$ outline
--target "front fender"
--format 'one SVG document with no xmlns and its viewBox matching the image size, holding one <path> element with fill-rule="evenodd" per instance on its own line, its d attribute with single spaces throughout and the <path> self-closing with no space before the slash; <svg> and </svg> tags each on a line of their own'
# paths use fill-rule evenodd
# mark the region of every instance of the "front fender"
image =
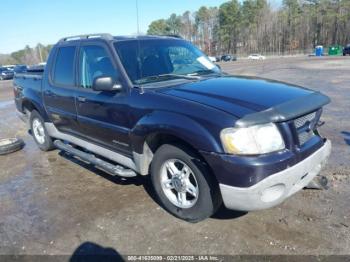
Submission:
<svg viewBox="0 0 350 262">
<path fill-rule="evenodd" d="M 161 133 L 175 136 L 183 140 L 189 144 L 195 149 L 210 152 L 221 152 L 222 150 L 221 144 L 219 141 L 219 133 L 209 131 L 205 126 L 185 115 L 182 115 L 170 112 L 157 111 L 146 115 L 140 119 L 132 130 L 131 129 L 130 139 L 136 153 L 142 153 L 143 151 L 144 142 L 148 135 L 155 133 Z"/>
</svg>

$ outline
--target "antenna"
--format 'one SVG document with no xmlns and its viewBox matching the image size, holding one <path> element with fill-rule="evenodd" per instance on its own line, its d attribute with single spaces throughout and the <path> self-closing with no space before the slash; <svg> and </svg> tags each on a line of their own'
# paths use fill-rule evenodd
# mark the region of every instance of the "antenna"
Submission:
<svg viewBox="0 0 350 262">
<path fill-rule="evenodd" d="M 139 11 L 138 4 L 138 0 L 134 0 L 136 1 L 136 11 L 137 25 L 137 35 L 141 34 L 140 33 L 139 28 Z"/>
<path fill-rule="evenodd" d="M 141 47 L 140 46 L 140 42 L 139 38 L 137 36 L 136 42 L 137 40 L 137 57 L 138 57 L 136 62 L 140 73 L 140 77 L 141 79 L 143 75 L 142 68 L 142 67 L 139 60 L 140 56 L 140 51 Z M 138 0 L 134 0 L 136 1 L 136 10 L 137 26 L 137 34 L 138 36 L 140 35 L 139 24 L 139 13 Z M 143 94 L 143 88 L 141 85 L 141 94 Z"/>
</svg>

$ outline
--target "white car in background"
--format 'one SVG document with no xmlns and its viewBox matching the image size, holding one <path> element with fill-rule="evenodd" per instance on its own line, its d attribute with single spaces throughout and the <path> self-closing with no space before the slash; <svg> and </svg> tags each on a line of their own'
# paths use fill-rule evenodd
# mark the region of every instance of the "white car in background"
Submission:
<svg viewBox="0 0 350 262">
<path fill-rule="evenodd" d="M 248 56 L 248 59 L 253 60 L 264 60 L 267 58 L 265 56 L 258 54 L 252 54 Z"/>
<path fill-rule="evenodd" d="M 212 56 L 208 56 L 209 60 L 214 63 L 216 62 L 216 58 Z"/>
</svg>

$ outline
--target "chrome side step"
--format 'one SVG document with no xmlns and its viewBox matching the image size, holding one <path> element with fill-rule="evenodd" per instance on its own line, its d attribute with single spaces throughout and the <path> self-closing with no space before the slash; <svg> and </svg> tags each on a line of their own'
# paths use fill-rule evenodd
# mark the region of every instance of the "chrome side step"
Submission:
<svg viewBox="0 0 350 262">
<path fill-rule="evenodd" d="M 96 156 L 90 153 L 87 153 L 75 148 L 68 144 L 63 143 L 61 140 L 54 140 L 54 145 L 61 150 L 65 151 L 73 155 L 78 157 L 83 160 L 86 161 L 107 172 L 114 176 L 129 177 L 134 177 L 137 175 L 136 172 L 131 169 L 126 168 L 120 165 L 114 165 L 108 162 L 96 157 Z"/>
<path fill-rule="evenodd" d="M 63 133 L 56 129 L 53 123 L 45 122 L 45 127 L 48 133 L 51 137 L 65 141 L 81 147 L 97 155 L 102 156 L 107 159 L 111 160 L 116 163 L 120 163 L 121 165 L 134 170 L 139 173 L 139 171 L 135 164 L 135 162 L 130 158 L 110 150 L 87 141 L 71 135 Z"/>
</svg>

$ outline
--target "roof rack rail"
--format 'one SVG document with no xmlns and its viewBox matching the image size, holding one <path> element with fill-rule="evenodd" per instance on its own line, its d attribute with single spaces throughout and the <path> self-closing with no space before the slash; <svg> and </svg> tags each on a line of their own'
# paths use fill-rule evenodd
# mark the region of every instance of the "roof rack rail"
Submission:
<svg viewBox="0 0 350 262">
<path fill-rule="evenodd" d="M 167 34 L 165 35 L 160 35 L 163 36 L 171 37 L 183 39 L 183 37 L 179 35 L 175 34 Z"/>
<path fill-rule="evenodd" d="M 57 42 L 62 42 L 75 40 L 82 39 L 96 38 L 100 38 L 108 40 L 113 40 L 113 36 L 111 34 L 105 33 L 98 33 L 94 34 L 89 34 L 79 35 L 71 36 L 62 38 Z"/>
</svg>

